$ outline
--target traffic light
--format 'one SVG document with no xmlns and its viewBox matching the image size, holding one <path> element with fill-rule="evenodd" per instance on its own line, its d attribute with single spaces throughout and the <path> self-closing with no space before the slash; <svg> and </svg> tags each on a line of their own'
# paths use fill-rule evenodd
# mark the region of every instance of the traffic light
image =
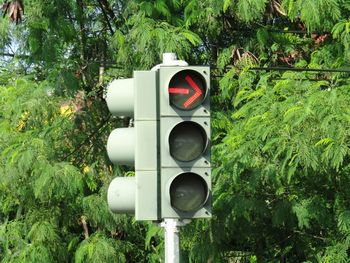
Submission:
<svg viewBox="0 0 350 263">
<path fill-rule="evenodd" d="M 108 203 L 111 210 L 117 213 L 135 213 L 135 220 L 150 220 L 157 221 L 167 218 L 181 219 L 202 218 L 211 217 L 211 184 L 210 149 L 210 68 L 203 66 L 171 66 L 162 65 L 154 71 L 135 71 L 132 79 L 123 79 L 115 80 L 108 86 L 106 101 L 109 109 L 113 115 L 134 117 L 134 127 L 128 128 L 118 128 L 110 134 L 107 145 L 107 153 L 112 162 L 116 164 L 123 164 L 135 167 L 135 177 L 116 177 L 111 183 L 108 190 Z"/>
<path fill-rule="evenodd" d="M 107 144 L 107 153 L 110 159 L 114 164 L 135 166 L 135 177 L 117 177 L 110 183 L 107 194 L 107 198 L 108 204 L 111 210 L 116 213 L 128 213 L 135 214 L 135 220 L 158 220 L 158 187 L 157 142 L 157 114 L 156 110 L 157 100 L 157 73 L 154 71 L 134 71 L 134 75 L 132 79 L 119 79 L 115 80 L 108 86 L 106 98 L 107 105 L 111 113 L 116 116 L 124 116 L 134 118 L 134 127 L 116 129 L 110 134 Z"/>
<path fill-rule="evenodd" d="M 160 182 L 161 218 L 176 218 L 181 219 L 202 218 L 211 217 L 211 179 L 210 156 L 210 67 L 202 66 L 161 66 L 158 71 L 159 77 L 159 118 Z"/>
</svg>

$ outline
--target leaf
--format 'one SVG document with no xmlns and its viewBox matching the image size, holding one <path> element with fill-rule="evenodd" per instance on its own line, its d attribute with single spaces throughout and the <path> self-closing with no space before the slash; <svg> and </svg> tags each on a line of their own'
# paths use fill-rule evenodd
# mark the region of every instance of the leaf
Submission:
<svg viewBox="0 0 350 263">
<path fill-rule="evenodd" d="M 267 0 L 238 0 L 237 8 L 238 14 L 238 15 L 243 21 L 247 22 L 251 22 L 261 16 L 261 15 L 264 11 L 267 3 Z"/>
<path fill-rule="evenodd" d="M 78 263 L 87 262 L 85 263 L 95 262 L 93 263 L 115 262 L 119 262 L 123 263 L 127 261 L 121 252 L 121 246 L 114 246 L 119 244 L 117 244 L 111 239 L 106 238 L 103 234 L 98 232 L 94 234 L 89 238 L 81 242 L 75 254 L 75 261 Z"/>
<path fill-rule="evenodd" d="M 334 142 L 335 141 L 331 138 L 324 138 L 320 140 L 314 145 L 317 146 L 326 145 Z"/>
<path fill-rule="evenodd" d="M 224 0 L 223 5 L 223 11 L 226 12 L 229 7 L 233 4 L 233 0 Z"/>
<path fill-rule="evenodd" d="M 300 110 L 304 107 L 300 106 L 297 106 L 293 107 L 289 109 L 284 113 L 284 117 L 288 117 L 286 116 L 292 113 L 296 113 L 295 112 Z"/>
<path fill-rule="evenodd" d="M 50 243 L 57 244 L 59 241 L 59 237 L 57 232 L 57 228 L 55 228 L 55 226 L 50 223 L 46 221 L 41 221 L 43 222 L 38 222 L 34 224 L 28 234 L 28 238 L 35 244 L 39 243 L 46 244 Z"/>
<path fill-rule="evenodd" d="M 151 223 L 148 227 L 148 228 L 145 240 L 145 246 L 147 249 L 151 249 L 151 239 L 156 236 L 161 234 L 160 233 L 162 232 L 162 228 L 159 227 L 159 226 L 152 224 Z"/>
<path fill-rule="evenodd" d="M 156 0 L 154 4 L 155 7 L 157 11 L 169 19 L 171 17 L 171 13 L 168 6 L 167 5 L 166 1 L 164 0 Z"/>
<path fill-rule="evenodd" d="M 306 229 L 310 228 L 310 220 L 311 218 L 309 212 L 309 208 L 308 208 L 310 201 L 308 200 L 303 200 L 299 203 L 295 203 L 292 208 L 292 209 L 298 220 L 298 227 L 301 229 Z"/>
<path fill-rule="evenodd" d="M 350 230 L 350 210 L 344 210 L 346 211 L 342 211 L 338 216 L 337 221 L 337 225 L 338 227 L 341 232 L 349 234 Z"/>
<path fill-rule="evenodd" d="M 190 31 L 186 30 L 185 30 L 180 33 L 184 36 L 185 36 L 186 39 L 194 46 L 200 45 L 201 41 L 200 37 L 196 34 Z"/>
</svg>

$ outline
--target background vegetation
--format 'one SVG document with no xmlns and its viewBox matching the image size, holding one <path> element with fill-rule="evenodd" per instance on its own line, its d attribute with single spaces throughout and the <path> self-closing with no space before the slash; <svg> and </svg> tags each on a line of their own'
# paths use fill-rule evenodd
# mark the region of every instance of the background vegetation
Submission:
<svg viewBox="0 0 350 263">
<path fill-rule="evenodd" d="M 105 152 L 107 137 L 112 129 L 126 125 L 125 120 L 110 117 L 103 98 L 105 86 L 114 78 L 131 77 L 133 70 L 148 69 L 159 63 L 163 52 L 176 52 L 179 58 L 195 65 L 208 65 L 212 66 L 213 192 L 213 220 L 195 220 L 182 231 L 183 262 L 349 262 L 350 230 L 350 93 L 349 72 L 307 71 L 303 69 L 335 69 L 350 68 L 350 2 L 346 0 L 52 0 L 13 0 L 4 2 L 2 8 L 4 15 L 0 20 L 0 46 L 1 52 L 0 85 L 0 262 L 160 262 L 163 257 L 162 231 L 150 223 L 138 223 L 128 216 L 111 214 L 106 204 L 106 189 L 112 178 L 130 173 L 122 167 L 112 167 Z M 279 67 L 279 70 L 256 70 L 261 67 Z M 302 71 L 291 71 L 281 67 L 298 68 Z"/>
</svg>

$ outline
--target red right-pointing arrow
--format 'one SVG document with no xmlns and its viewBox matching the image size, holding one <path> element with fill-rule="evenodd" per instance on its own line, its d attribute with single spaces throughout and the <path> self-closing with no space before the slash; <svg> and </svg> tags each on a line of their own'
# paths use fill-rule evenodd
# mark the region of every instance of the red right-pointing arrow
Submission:
<svg viewBox="0 0 350 263">
<path fill-rule="evenodd" d="M 194 89 L 195 93 L 189 98 L 184 102 L 183 106 L 186 108 L 192 104 L 196 99 L 202 95 L 202 91 L 201 90 L 193 80 L 190 76 L 191 75 L 187 75 L 185 78 L 185 79 L 192 88 Z"/>
<path fill-rule="evenodd" d="M 175 88 L 171 87 L 168 89 L 169 93 L 178 94 L 189 94 L 189 89 L 185 88 Z"/>
</svg>

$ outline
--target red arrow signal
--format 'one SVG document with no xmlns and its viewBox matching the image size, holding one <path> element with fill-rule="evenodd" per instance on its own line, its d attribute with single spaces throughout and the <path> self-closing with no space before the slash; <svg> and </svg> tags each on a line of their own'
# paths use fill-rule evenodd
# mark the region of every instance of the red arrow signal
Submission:
<svg viewBox="0 0 350 263">
<path fill-rule="evenodd" d="M 202 95 L 202 91 L 193 80 L 190 76 L 191 75 L 187 75 L 185 78 L 185 79 L 192 88 L 194 89 L 195 93 L 189 98 L 184 102 L 183 106 L 186 108 L 192 104 L 196 99 Z"/>
<path fill-rule="evenodd" d="M 168 85 L 169 100 L 171 104 L 179 109 L 189 111 L 187 110 L 192 110 L 199 106 L 203 101 L 205 97 L 206 89 L 206 84 L 205 80 L 202 75 L 198 72 L 193 70 L 183 70 L 176 73 L 171 79 Z"/>
<path fill-rule="evenodd" d="M 169 89 L 169 93 L 178 94 L 189 94 L 189 89 L 185 88 L 176 88 L 170 87 Z"/>
<path fill-rule="evenodd" d="M 187 99 L 183 104 L 184 107 L 186 108 L 192 104 L 196 99 L 202 95 L 202 91 L 201 90 L 198 86 L 193 80 L 190 75 L 186 75 L 185 79 L 186 81 L 192 88 L 195 92 L 192 96 Z M 186 88 L 178 87 L 169 87 L 168 92 L 174 94 L 184 94 L 186 95 L 190 93 L 190 90 Z"/>
</svg>

